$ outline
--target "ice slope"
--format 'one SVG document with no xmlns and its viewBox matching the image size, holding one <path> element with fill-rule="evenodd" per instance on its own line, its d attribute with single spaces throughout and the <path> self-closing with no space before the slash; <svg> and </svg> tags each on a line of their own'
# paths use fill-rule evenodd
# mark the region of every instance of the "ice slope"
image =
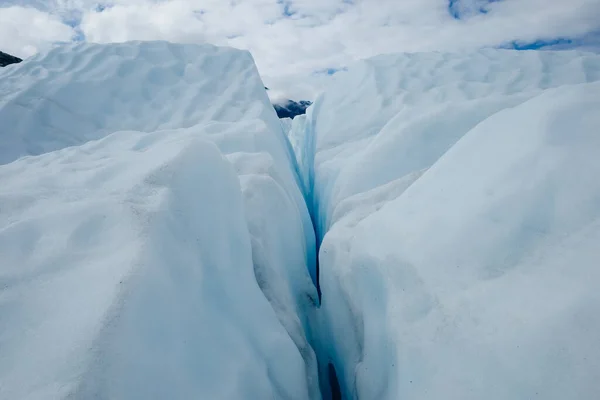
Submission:
<svg viewBox="0 0 600 400">
<path fill-rule="evenodd" d="M 410 54 L 381 56 L 365 61 L 342 73 L 307 112 L 306 121 L 295 122 L 289 137 L 305 137 L 296 148 L 314 218 L 322 241 L 319 255 L 322 304 L 315 321 L 320 336 L 316 340 L 322 380 L 327 380 L 327 363 L 334 364 L 345 398 L 374 399 L 566 399 L 594 399 L 600 391 L 600 297 L 598 290 L 600 283 L 600 131 L 600 55 L 572 52 L 517 52 L 489 50 L 474 54 Z"/>
<path fill-rule="evenodd" d="M 314 236 L 295 172 L 295 161 L 248 52 L 230 49 L 157 43 L 129 43 L 114 45 L 80 45 L 61 48 L 27 61 L 1 76 L 0 256 L 0 399 L 95 398 L 128 399 L 164 398 L 295 399 L 320 399 L 315 354 L 308 342 L 307 316 L 314 307 L 316 293 L 307 268 L 314 270 Z"/>
<path fill-rule="evenodd" d="M 313 148 L 307 149 L 311 136 L 311 132 L 307 130 L 306 121 L 306 115 L 300 115 L 283 126 L 286 130 L 288 138 L 298 164 L 299 169 L 305 196 L 308 205 L 312 205 L 312 199 L 309 180 L 308 166 L 307 161 L 312 163 L 312 159 L 308 159 L 305 151 L 313 152 Z"/>
<path fill-rule="evenodd" d="M 350 71 L 339 74 L 330 87 L 309 110 L 308 132 L 315 132 L 316 140 L 308 136 L 302 164 L 311 180 L 319 200 L 320 227 L 327 227 L 332 222 L 327 219 L 335 213 L 332 207 L 353 195 L 364 192 L 390 182 L 411 172 L 427 168 L 471 128 L 499 110 L 517 105 L 546 89 L 563 85 L 600 80 L 597 64 L 598 55 L 569 52 L 520 52 L 485 50 L 472 55 L 429 53 L 379 56 L 359 63 Z"/>
<path fill-rule="evenodd" d="M 106 46 L 82 44 L 61 47 L 46 54 L 37 55 L 16 67 L 0 71 L 0 126 L 6 127 L 0 138 L 0 163 L 6 163 L 22 155 L 35 155 L 96 139 L 119 130 L 135 130 L 149 132 L 163 129 L 184 128 L 211 121 L 234 122 L 243 119 L 261 119 L 274 130 L 278 123 L 276 115 L 262 101 L 266 96 L 251 55 L 209 45 L 185 45 L 162 42 L 141 42 L 133 45 L 129 43 Z"/>
<path fill-rule="evenodd" d="M 293 119 L 289 118 L 280 118 L 280 122 L 282 126 L 283 131 L 288 135 L 291 129 L 293 121 Z"/>
</svg>

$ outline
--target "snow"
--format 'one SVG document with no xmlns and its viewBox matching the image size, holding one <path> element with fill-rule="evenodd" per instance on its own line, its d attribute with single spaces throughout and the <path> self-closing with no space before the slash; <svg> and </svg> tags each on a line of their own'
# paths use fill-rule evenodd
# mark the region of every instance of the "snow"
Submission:
<svg viewBox="0 0 600 400">
<path fill-rule="evenodd" d="M 600 257 L 600 158 L 600 115 L 600 56 L 575 52 L 519 52 L 487 50 L 474 54 L 413 54 L 377 56 L 339 74 L 289 135 L 306 138 L 295 148 L 321 241 L 319 257 L 322 305 L 314 319 L 315 349 L 321 362 L 321 380 L 327 380 L 327 363 L 334 364 L 345 398 L 376 399 L 469 399 L 593 399 L 600 390 L 600 306 L 598 261 Z"/>
<path fill-rule="evenodd" d="M 286 135 L 289 135 L 289 133 L 292 127 L 293 119 L 289 118 L 280 118 L 280 120 L 282 127 L 283 130 Z"/>
<path fill-rule="evenodd" d="M 301 180 L 308 206 L 311 202 L 309 194 L 309 165 L 307 162 L 307 156 L 305 153 L 306 142 L 310 140 L 310 136 L 306 126 L 306 115 L 300 115 L 290 121 L 290 125 L 287 131 L 288 138 L 296 159 Z"/>
<path fill-rule="evenodd" d="M 231 122 L 248 119 L 262 119 L 272 130 L 279 130 L 279 123 L 274 113 L 263 102 L 267 97 L 250 53 L 207 45 L 183 45 L 164 42 L 140 42 L 133 45 L 128 43 L 103 46 L 84 44 L 59 47 L 46 54 L 37 55 L 16 67 L 0 71 L 0 126 L 5 127 L 0 138 L 0 163 L 10 162 L 22 155 L 36 155 L 97 139 L 119 130 L 151 131 L 188 127 L 212 121 Z"/>
<path fill-rule="evenodd" d="M 320 399 L 315 354 L 308 341 L 307 316 L 318 299 L 310 274 L 314 276 L 315 240 L 292 153 L 248 52 L 209 46 L 176 45 L 158 42 L 67 46 L 30 59 L 0 75 L 0 229 L 0 399 L 87 398 L 207 398 L 252 399 L 261 398 Z"/>
<path fill-rule="evenodd" d="M 97 398 L 330 399 L 330 370 L 334 367 L 344 399 L 594 399 L 600 390 L 600 268 L 600 135 L 600 55 L 575 52 L 521 52 L 486 50 L 471 54 L 424 53 L 377 56 L 336 74 L 329 86 L 302 117 L 278 121 L 249 52 L 209 46 L 137 42 L 105 45 L 83 44 L 60 47 L 0 72 L 0 399 Z M 321 302 L 314 284 L 320 280 Z"/>
</svg>

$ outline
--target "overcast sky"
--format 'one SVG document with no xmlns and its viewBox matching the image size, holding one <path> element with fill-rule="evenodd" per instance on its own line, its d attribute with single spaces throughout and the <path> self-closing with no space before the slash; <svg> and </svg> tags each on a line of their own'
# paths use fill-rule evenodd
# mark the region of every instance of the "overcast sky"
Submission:
<svg viewBox="0 0 600 400">
<path fill-rule="evenodd" d="M 276 92 L 294 98 L 313 98 L 322 80 L 356 60 L 383 53 L 396 52 L 471 50 L 484 47 L 533 48 L 583 48 L 597 52 L 600 47 L 600 0 L 118 0 L 103 2 L 84 0 L 0 0 L 0 50 L 25 58 L 58 42 L 86 41 L 103 43 L 133 40 L 167 40 L 175 42 L 198 43 L 207 42 L 251 50 L 266 84 Z"/>
</svg>

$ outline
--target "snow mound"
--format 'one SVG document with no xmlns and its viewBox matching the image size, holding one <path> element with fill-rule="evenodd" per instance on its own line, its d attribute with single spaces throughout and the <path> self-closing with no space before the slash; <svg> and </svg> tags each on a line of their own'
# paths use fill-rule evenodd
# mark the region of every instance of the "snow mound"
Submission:
<svg viewBox="0 0 600 400">
<path fill-rule="evenodd" d="M 233 122 L 243 119 L 261 119 L 273 130 L 278 126 L 277 118 L 271 107 L 264 107 L 269 100 L 250 53 L 207 45 L 185 45 L 162 42 L 141 42 L 110 45 L 79 44 L 60 47 L 27 60 L 15 67 L 0 72 L 0 164 L 6 163 L 24 155 L 35 155 L 96 139 L 119 130 L 132 130 L 150 132 L 158 130 L 189 127 L 209 121 Z"/>
<path fill-rule="evenodd" d="M 21 399 L 73 398 L 144 399 L 149 398 L 320 399 L 315 353 L 309 343 L 307 317 L 318 298 L 308 270 L 314 275 L 315 240 L 288 143 L 248 53 L 230 49 L 157 43 L 129 43 L 114 45 L 82 45 L 66 47 L 24 62 L 2 77 L 1 135 L 0 207 L 0 398 Z M 109 103 L 112 95 L 120 107 L 94 108 Z M 86 118 L 76 118 L 93 109 L 93 124 Z M 112 71 L 130 71 L 127 80 Z M 151 86 L 154 79 L 169 85 Z"/>
<path fill-rule="evenodd" d="M 321 379 L 327 380 L 327 363 L 334 364 L 345 398 L 380 399 L 416 398 L 497 399 L 593 399 L 600 390 L 600 323 L 599 266 L 600 254 L 600 134 L 600 56 L 574 52 L 516 52 L 487 50 L 473 55 L 419 54 L 379 56 L 341 73 L 309 110 L 305 121 L 299 121 L 289 136 L 306 138 L 296 150 L 320 236 L 320 281 L 323 301 L 314 323 L 320 333 L 315 350 L 321 361 Z"/>
<path fill-rule="evenodd" d="M 517 106 L 546 89 L 564 85 L 596 81 L 600 79 L 598 55 L 572 52 L 520 52 L 496 50 L 486 50 L 470 55 L 435 53 L 424 53 L 380 56 L 361 62 L 350 70 L 336 74 L 328 90 L 318 98 L 309 110 L 307 135 L 301 163 L 305 176 L 309 176 L 312 182 L 308 190 L 315 190 L 319 203 L 316 212 L 319 216 L 319 230 L 323 231 L 334 222 L 327 219 L 334 215 L 334 208 L 345 199 L 383 185 L 408 174 L 429 167 L 464 134 L 483 120 L 504 108 Z"/>
</svg>

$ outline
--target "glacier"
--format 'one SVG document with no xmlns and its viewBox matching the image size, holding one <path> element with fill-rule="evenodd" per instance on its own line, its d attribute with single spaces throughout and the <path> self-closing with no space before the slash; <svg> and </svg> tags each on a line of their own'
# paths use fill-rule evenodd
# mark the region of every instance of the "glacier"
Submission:
<svg viewBox="0 0 600 400">
<path fill-rule="evenodd" d="M 382 54 L 338 72 L 304 115 L 279 121 L 249 52 L 206 45 L 184 45 L 161 42 L 118 43 L 65 45 L 0 71 L 0 399 L 96 398 L 335 399 L 593 399 L 600 390 L 600 293 L 600 180 L 600 55 L 574 51 L 550 52 L 487 50 L 471 53 Z"/>
<path fill-rule="evenodd" d="M 309 273 L 314 275 L 315 239 L 290 147 L 249 53 L 232 49 L 156 42 L 107 45 L 81 44 L 57 48 L 0 73 L 0 334 L 0 399 L 99 398 L 247 398 L 320 399 L 315 354 L 307 338 L 307 318 L 318 297 Z"/>
<path fill-rule="evenodd" d="M 575 52 L 522 52 L 487 50 L 472 54 L 425 53 L 377 56 L 340 73 L 309 110 L 306 118 L 295 119 L 289 135 L 304 177 L 305 189 L 318 236 L 322 304 L 313 324 L 320 336 L 314 340 L 323 380 L 328 379 L 328 363 L 336 367 L 343 398 L 372 399 L 531 399 L 594 398 L 600 391 L 600 350 L 597 339 L 600 329 L 599 263 L 600 257 L 600 131 L 600 55 Z"/>
</svg>

